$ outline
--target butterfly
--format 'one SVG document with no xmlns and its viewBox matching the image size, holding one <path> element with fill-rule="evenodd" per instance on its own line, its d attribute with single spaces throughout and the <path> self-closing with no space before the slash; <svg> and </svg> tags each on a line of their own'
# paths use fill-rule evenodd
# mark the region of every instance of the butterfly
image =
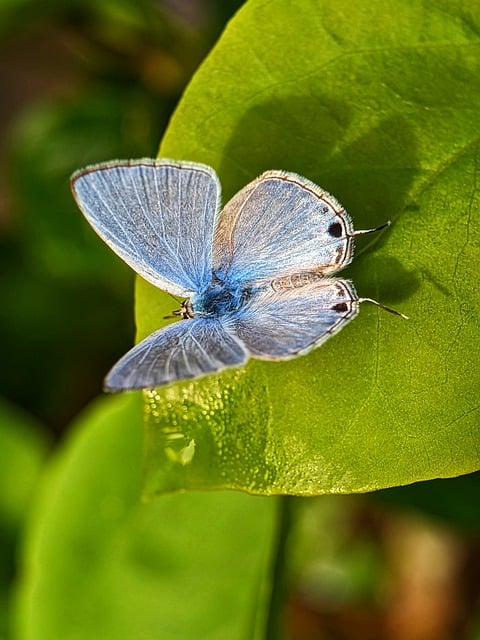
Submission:
<svg viewBox="0 0 480 640">
<path fill-rule="evenodd" d="M 351 219 L 336 199 L 311 181 L 296 174 L 278 170 L 267 171 L 243 188 L 221 209 L 220 203 L 221 187 L 216 172 L 206 164 L 162 159 L 141 159 L 102 163 L 77 171 L 71 178 L 72 191 L 79 207 L 97 234 L 140 276 L 158 288 L 183 299 L 180 310 L 173 312 L 182 319 L 156 331 L 135 346 L 115 364 L 105 379 L 104 390 L 112 392 L 155 387 L 244 365 L 249 359 L 284 360 L 308 353 L 336 333 L 358 314 L 360 302 L 369 301 L 395 314 L 404 316 L 369 298 L 359 298 L 351 281 L 332 276 L 352 261 L 354 236 L 377 231 L 382 228 L 354 231 Z"/>
</svg>

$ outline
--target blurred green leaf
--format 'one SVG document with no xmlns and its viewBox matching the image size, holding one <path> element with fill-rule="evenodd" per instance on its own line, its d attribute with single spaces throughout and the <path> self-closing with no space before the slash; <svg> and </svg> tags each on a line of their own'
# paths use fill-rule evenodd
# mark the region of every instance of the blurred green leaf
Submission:
<svg viewBox="0 0 480 640">
<path fill-rule="evenodd" d="M 355 282 L 360 295 L 372 297 L 411 316 L 408 323 L 365 304 L 359 318 L 332 340 L 308 356 L 284 363 L 251 362 L 246 368 L 148 394 L 146 494 L 179 488 L 233 487 L 259 493 L 314 494 L 365 491 L 436 477 L 464 474 L 479 468 L 479 351 L 478 228 L 480 201 L 477 180 L 480 93 L 479 16 L 467 1 L 426 3 L 409 1 L 396 5 L 394 21 L 391 6 L 380 0 L 267 1 L 251 0 L 240 10 L 191 83 L 175 113 L 161 147 L 161 156 L 205 162 L 217 169 L 224 187 L 224 200 L 265 169 L 279 168 L 303 174 L 337 196 L 354 218 L 356 228 L 367 228 L 391 219 L 396 222 L 389 231 L 360 246 L 354 264 L 344 273 Z M 176 303 L 140 280 L 137 289 L 137 317 L 139 338 L 158 328 Z"/>
<path fill-rule="evenodd" d="M 294 501 L 293 522 L 288 545 L 288 566 L 291 584 L 295 585 L 294 591 L 301 599 L 305 599 L 315 609 L 321 609 L 326 605 L 331 608 L 336 608 L 348 602 L 364 603 L 375 600 L 377 587 L 382 582 L 381 573 L 385 561 L 382 555 L 382 547 L 369 537 L 355 522 L 364 499 L 357 496 L 321 496 L 313 499 L 289 498 Z"/>
<path fill-rule="evenodd" d="M 39 425 L 28 416 L 0 398 L 0 450 L 1 454 L 0 477 L 0 638 L 7 638 L 9 602 L 9 590 L 16 571 L 15 566 L 18 534 L 47 453 L 47 438 Z"/>
<path fill-rule="evenodd" d="M 269 593 L 268 573 L 277 502 L 236 493 L 198 493 L 170 495 L 149 504 L 139 503 L 142 451 L 141 398 L 134 394 L 102 399 L 79 420 L 66 444 L 54 459 L 42 485 L 27 532 L 23 564 L 24 578 L 20 586 L 17 613 L 18 640 L 84 640 L 90 638 L 129 640 L 133 638 L 251 640 L 264 626 L 263 614 Z"/>
</svg>

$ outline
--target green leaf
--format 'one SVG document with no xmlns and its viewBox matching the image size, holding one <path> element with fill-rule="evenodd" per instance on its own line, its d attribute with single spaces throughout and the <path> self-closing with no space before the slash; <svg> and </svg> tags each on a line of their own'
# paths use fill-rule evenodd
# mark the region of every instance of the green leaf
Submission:
<svg viewBox="0 0 480 640">
<path fill-rule="evenodd" d="M 161 156 L 205 162 L 217 169 L 224 188 L 224 200 L 264 170 L 273 168 L 299 172 L 334 194 L 352 215 L 356 228 L 367 228 L 393 219 L 393 226 L 367 243 L 359 240 L 356 259 L 345 275 L 352 278 L 361 297 L 372 297 L 411 316 L 407 322 L 368 305 L 362 305 L 360 317 L 320 348 L 294 361 L 275 363 L 252 361 L 243 369 L 173 386 L 147 395 L 147 495 L 178 488 L 231 487 L 258 493 L 320 494 L 358 492 L 470 472 L 479 468 L 479 292 L 478 285 L 480 198 L 478 179 L 480 116 L 480 16 L 467 0 L 391 3 L 357 0 L 251 0 L 240 10 L 190 84 L 161 145 Z M 157 329 L 176 303 L 140 280 L 137 289 L 137 317 L 139 338 Z"/>
<path fill-rule="evenodd" d="M 269 591 L 267 578 L 277 505 L 276 501 L 232 493 L 198 493 L 170 495 L 147 504 L 140 503 L 142 445 L 141 396 L 135 394 L 102 399 L 79 420 L 66 443 L 55 457 L 42 484 L 27 531 L 23 562 L 23 576 L 17 606 L 18 640 L 83 640 L 90 638 L 129 640 L 140 638 L 225 640 L 249 640 L 263 636 L 265 606 Z"/>
<path fill-rule="evenodd" d="M 39 426 L 32 418 L 8 403 L 4 399 L 0 399 L 0 450 L 1 454 L 0 477 L 0 638 L 7 638 L 10 603 L 9 591 L 17 569 L 16 564 L 17 540 L 23 520 L 47 453 L 47 438 Z"/>
</svg>

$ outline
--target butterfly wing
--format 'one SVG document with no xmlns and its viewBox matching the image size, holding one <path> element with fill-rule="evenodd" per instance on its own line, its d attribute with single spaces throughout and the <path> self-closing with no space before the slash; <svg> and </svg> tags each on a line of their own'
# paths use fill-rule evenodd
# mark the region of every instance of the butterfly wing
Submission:
<svg viewBox="0 0 480 640">
<path fill-rule="evenodd" d="M 211 281 L 212 263 L 212 242 L 219 207 L 220 185 L 214 170 L 205 165 L 165 160 L 144 159 L 132 161 L 117 161 L 92 166 L 74 173 L 71 180 L 72 190 L 79 207 L 91 225 L 102 239 L 131 267 L 146 280 L 158 287 L 176 295 L 185 295 L 198 290 Z"/>
<path fill-rule="evenodd" d="M 214 241 L 214 269 L 221 279 L 240 279 L 246 281 L 262 280 L 285 274 L 313 271 L 327 275 L 340 269 L 351 260 L 353 248 L 352 235 L 353 231 L 351 219 L 339 203 L 330 195 L 313 183 L 293 173 L 278 171 L 268 171 L 237 193 L 227 204 L 219 216 L 219 222 Z"/>
<path fill-rule="evenodd" d="M 197 377 L 219 371 L 225 368 L 238 366 L 246 362 L 248 354 L 245 348 L 219 319 L 198 319 L 178 321 L 155 332 L 135 346 L 116 363 L 105 379 L 104 389 L 112 392 L 148 388 L 164 385 L 180 380 Z"/>
<path fill-rule="evenodd" d="M 235 333 L 246 346 L 253 357 L 264 359 L 286 359 L 304 354 L 319 345 L 342 328 L 349 321 L 358 314 L 359 300 L 352 283 L 344 279 L 318 277 L 317 279 L 301 287 L 280 288 L 275 290 L 269 285 L 252 294 L 246 306 L 236 315 L 234 325 Z"/>
</svg>

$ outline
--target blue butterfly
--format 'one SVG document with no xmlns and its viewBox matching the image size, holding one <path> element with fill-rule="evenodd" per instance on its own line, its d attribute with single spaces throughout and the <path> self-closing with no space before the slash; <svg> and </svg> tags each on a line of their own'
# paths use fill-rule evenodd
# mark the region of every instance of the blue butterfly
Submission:
<svg viewBox="0 0 480 640">
<path fill-rule="evenodd" d="M 71 179 L 73 193 L 79 207 L 98 235 L 140 276 L 157 287 L 185 299 L 177 313 L 183 319 L 156 331 L 134 347 L 114 365 L 105 380 L 105 391 L 119 391 L 155 387 L 245 364 L 250 357 L 268 360 L 283 360 L 307 353 L 337 332 L 356 316 L 361 302 L 369 301 L 385 308 L 372 299 L 359 298 L 351 281 L 330 277 L 352 260 L 354 236 L 379 229 L 354 231 L 351 219 L 336 199 L 308 180 L 298 175 L 281 171 L 268 171 L 242 189 L 220 210 L 220 184 L 214 169 L 202 164 L 166 160 L 143 159 L 102 163 L 76 172 Z"/>
</svg>

